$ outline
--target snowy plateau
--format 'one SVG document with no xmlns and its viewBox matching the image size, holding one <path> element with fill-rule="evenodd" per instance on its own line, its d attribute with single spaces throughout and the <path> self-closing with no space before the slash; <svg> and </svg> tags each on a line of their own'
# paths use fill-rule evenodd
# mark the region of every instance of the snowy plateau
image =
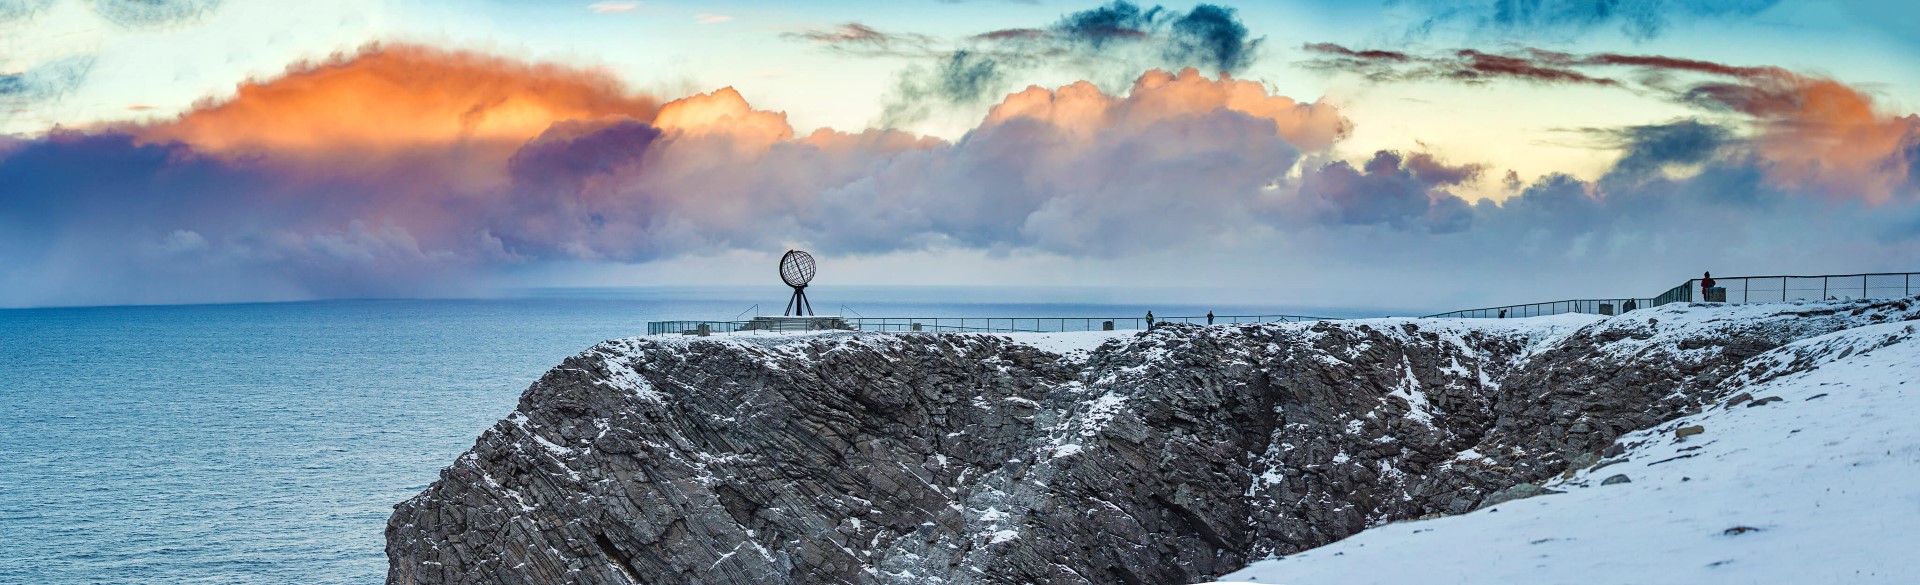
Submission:
<svg viewBox="0 0 1920 585">
<path fill-rule="evenodd" d="M 853 333 L 632 338 L 605 342 L 565 361 L 527 389 L 516 411 L 486 432 L 423 493 L 398 505 L 387 529 L 390 583 L 1920 583 L 1912 529 L 1920 519 L 1920 341 L 1920 302 L 1897 299 L 1741 305 L 1673 304 L 1613 317 L 1575 315 L 1501 320 L 1384 319 L 1204 327 L 1172 324 L 1152 331 L 1006 335 Z"/>
</svg>

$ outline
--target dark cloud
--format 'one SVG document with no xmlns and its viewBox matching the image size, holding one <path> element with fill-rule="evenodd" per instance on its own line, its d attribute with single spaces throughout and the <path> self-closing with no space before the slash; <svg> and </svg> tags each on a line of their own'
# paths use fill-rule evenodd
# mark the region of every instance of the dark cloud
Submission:
<svg viewBox="0 0 1920 585">
<path fill-rule="evenodd" d="M 588 180 L 621 172 L 637 172 L 647 150 L 662 135 L 661 131 L 646 122 L 630 119 L 593 121 L 568 120 L 555 123 L 540 135 L 517 150 L 508 161 L 508 172 L 518 186 L 535 189 L 557 189 L 570 192 L 580 191 Z"/>
<path fill-rule="evenodd" d="M 35 16 L 42 12 L 47 6 L 51 4 L 52 0 L 0 0 L 0 24 L 2 24 Z"/>
<path fill-rule="evenodd" d="M 1248 29 L 1238 20 L 1234 9 L 1202 3 L 1171 24 L 1171 42 L 1168 48 L 1169 58 L 1178 61 L 1192 61 L 1202 66 L 1229 72 L 1240 70 L 1252 63 L 1253 53 L 1260 43 L 1260 39 L 1248 40 Z"/>
<path fill-rule="evenodd" d="M 1141 71 L 1152 68 L 1175 70 L 1190 67 L 1209 72 L 1234 73 L 1254 64 L 1265 38 L 1254 38 L 1233 9 L 1204 3 L 1184 11 L 1117 0 L 1112 3 L 1068 14 L 1044 27 L 1002 29 L 973 35 L 947 44 L 922 35 L 887 33 L 854 23 L 835 29 L 788 33 L 786 38 L 823 44 L 836 52 L 867 56 L 907 57 L 922 60 L 904 69 L 883 106 L 882 126 L 892 126 L 918 121 L 940 108 L 959 105 L 977 106 L 1013 88 L 1009 81 L 1017 74 L 1046 67 L 1065 68 L 1112 89 L 1131 82 Z"/>
<path fill-rule="evenodd" d="M 890 33 L 881 31 L 860 23 L 845 23 L 830 29 L 813 29 L 781 34 L 784 39 L 806 41 L 835 51 L 853 54 L 883 56 L 923 56 L 929 54 L 932 37 L 908 33 Z"/>
<path fill-rule="evenodd" d="M 222 4 L 222 0 L 92 0 L 95 12 L 107 20 L 125 28 L 138 29 L 163 27 L 196 21 L 215 10 Z"/>
<path fill-rule="evenodd" d="M 933 66 L 915 64 L 898 76 L 892 97 L 883 104 L 881 125 L 889 127 L 926 117 L 937 104 L 974 104 L 985 103 L 1006 86 L 1007 72 L 1004 59 L 989 56 L 967 50 L 957 50 L 943 57 Z"/>
<path fill-rule="evenodd" d="M 47 62 L 21 72 L 0 74 L 0 106 L 10 105 L 15 107 L 54 99 L 69 93 L 83 82 L 95 63 L 95 58 L 91 56 L 73 56 Z"/>
<path fill-rule="evenodd" d="M 1467 203 L 1445 189 L 1479 177 L 1484 168 L 1478 165 L 1449 166 L 1427 153 L 1417 153 L 1409 157 L 1393 151 L 1379 151 L 1358 169 L 1344 160 L 1333 162 L 1304 175 L 1299 192 L 1302 202 L 1321 211 L 1332 222 L 1351 225 L 1380 225 L 1438 233 L 1455 232 L 1470 228 L 1472 220 Z"/>
<path fill-rule="evenodd" d="M 1409 54 L 1397 51 L 1379 50 L 1356 50 L 1332 43 L 1310 43 L 1301 47 L 1307 52 L 1324 54 L 1357 59 L 1363 62 L 1385 61 L 1392 62 L 1406 62 L 1414 59 Z"/>
<path fill-rule="evenodd" d="M 1200 4 L 1185 12 L 1158 6 L 1145 7 L 1123 0 L 1117 0 L 1107 5 L 1067 15 L 1046 29 L 1016 29 L 975 36 L 976 40 L 1009 41 L 1027 45 L 1040 42 L 1053 53 L 1075 58 L 1099 57 L 1101 52 L 1124 48 L 1130 52 L 1120 58 L 1141 60 L 1137 65 L 1166 68 L 1195 67 L 1210 71 L 1235 72 L 1251 64 L 1263 39 L 1251 38 L 1235 9 L 1209 4 Z M 1126 74 L 1137 74 L 1138 68 Z"/>
<path fill-rule="evenodd" d="M 1617 85 L 1616 80 L 1593 77 L 1574 70 L 1541 65 L 1537 60 L 1485 53 L 1470 49 L 1456 52 L 1459 62 L 1443 75 L 1462 81 L 1477 82 L 1499 79 L 1507 79 L 1546 83 L 1586 84 L 1597 85 Z"/>
<path fill-rule="evenodd" d="M 1437 79 L 1479 84 L 1496 81 L 1515 81 L 1548 84 L 1565 84 L 1611 86 L 1620 84 L 1616 80 L 1589 74 L 1570 67 L 1577 64 L 1563 59 L 1557 54 L 1534 51 L 1513 55 L 1496 54 L 1470 49 L 1464 49 L 1438 56 L 1418 56 L 1401 52 L 1381 50 L 1357 50 L 1330 43 L 1314 43 L 1303 46 L 1303 50 L 1314 56 L 1302 64 L 1322 71 L 1360 74 L 1374 81 L 1393 82 Z"/>
<path fill-rule="evenodd" d="M 1721 149 L 1734 140 L 1734 134 L 1731 129 L 1693 119 L 1664 124 L 1633 126 L 1620 129 L 1603 131 L 1623 153 L 1611 172 L 1630 177 L 1643 177 L 1675 165 L 1696 165 L 1712 160 Z"/>
<path fill-rule="evenodd" d="M 1416 21 L 1407 31 L 1409 35 L 1424 36 L 1449 27 L 1461 27 L 1474 32 L 1489 32 L 1525 37 L 1581 35 L 1598 30 L 1612 28 L 1631 38 L 1644 40 L 1662 36 L 1673 23 L 1750 17 L 1778 4 L 1778 0 L 1389 0 L 1387 6 L 1412 12 Z"/>
</svg>

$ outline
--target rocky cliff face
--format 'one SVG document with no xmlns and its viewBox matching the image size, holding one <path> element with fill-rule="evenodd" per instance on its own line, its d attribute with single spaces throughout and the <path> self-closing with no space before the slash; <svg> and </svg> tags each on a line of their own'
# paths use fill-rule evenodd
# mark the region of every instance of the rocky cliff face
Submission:
<svg viewBox="0 0 1920 585">
<path fill-rule="evenodd" d="M 1497 492 L 1598 461 L 1616 437 L 1696 410 L 1724 393 L 1721 384 L 1750 357 L 1791 341 L 1857 326 L 1920 317 L 1911 300 L 1724 307 L 1671 305 L 1604 320 L 1575 316 L 1521 320 L 1384 320 L 1205 327 L 1177 325 L 1111 339 L 1087 351 L 1056 352 L 1008 337 L 970 334 L 878 334 L 622 340 L 603 343 L 562 363 L 527 390 L 516 412 L 488 431 L 425 492 L 399 505 L 388 526 L 389 583 L 1176 583 L 1206 580 L 1262 557 L 1319 546 L 1382 522 L 1470 510 Z"/>
</svg>

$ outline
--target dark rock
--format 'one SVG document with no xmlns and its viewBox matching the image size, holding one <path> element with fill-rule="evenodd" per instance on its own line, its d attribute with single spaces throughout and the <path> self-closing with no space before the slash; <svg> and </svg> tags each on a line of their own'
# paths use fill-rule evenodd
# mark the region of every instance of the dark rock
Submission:
<svg viewBox="0 0 1920 585">
<path fill-rule="evenodd" d="M 1698 425 L 1679 427 L 1675 431 L 1676 438 L 1679 440 L 1685 440 L 1687 437 L 1701 434 L 1705 432 L 1704 426 Z"/>
<path fill-rule="evenodd" d="M 922 333 L 617 340 L 569 358 L 527 389 L 514 413 L 488 430 L 425 491 L 397 506 L 387 528 L 388 583 L 1110 583 L 1186 583 L 1234 571 L 1254 559 L 1298 553 L 1378 525 L 1546 493 L 1541 483 L 1632 433 L 1721 402 L 1726 392 L 1813 365 L 1747 366 L 1746 359 L 1790 342 L 1876 319 L 1912 319 L 1913 308 L 1862 301 L 1825 313 L 1789 312 L 1757 319 L 1704 320 L 1679 315 L 1713 308 L 1685 305 L 1645 309 L 1546 340 L 1497 322 L 1388 320 L 1202 327 L 1171 323 L 1067 357 L 991 335 Z"/>
<path fill-rule="evenodd" d="M 1758 399 L 1746 405 L 1748 408 L 1760 406 L 1774 402 L 1778 402 L 1784 400 L 1780 397 L 1776 396 L 1771 396 Z"/>
<path fill-rule="evenodd" d="M 1610 485 L 1626 483 L 1631 483 L 1630 478 L 1624 474 L 1618 474 L 1605 478 L 1601 483 L 1601 485 Z"/>
<path fill-rule="evenodd" d="M 1536 484 L 1527 483 L 1516 485 L 1488 495 L 1480 504 L 1481 509 L 1487 507 L 1515 500 L 1547 495 L 1559 494 L 1565 492 L 1545 488 Z"/>
<path fill-rule="evenodd" d="M 1723 535 L 1738 535 L 1753 532 L 1761 531 L 1761 529 L 1747 526 L 1734 526 L 1723 531 Z"/>
</svg>

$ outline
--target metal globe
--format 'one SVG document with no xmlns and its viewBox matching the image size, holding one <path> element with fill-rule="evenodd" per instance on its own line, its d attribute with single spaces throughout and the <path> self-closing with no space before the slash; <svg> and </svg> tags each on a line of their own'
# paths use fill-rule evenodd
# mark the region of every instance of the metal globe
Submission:
<svg viewBox="0 0 1920 585">
<path fill-rule="evenodd" d="M 806 286 L 816 274 L 816 268 L 814 258 L 806 252 L 797 250 L 790 250 L 782 258 L 780 264 L 780 272 L 782 279 L 787 285 L 797 288 Z"/>
</svg>

